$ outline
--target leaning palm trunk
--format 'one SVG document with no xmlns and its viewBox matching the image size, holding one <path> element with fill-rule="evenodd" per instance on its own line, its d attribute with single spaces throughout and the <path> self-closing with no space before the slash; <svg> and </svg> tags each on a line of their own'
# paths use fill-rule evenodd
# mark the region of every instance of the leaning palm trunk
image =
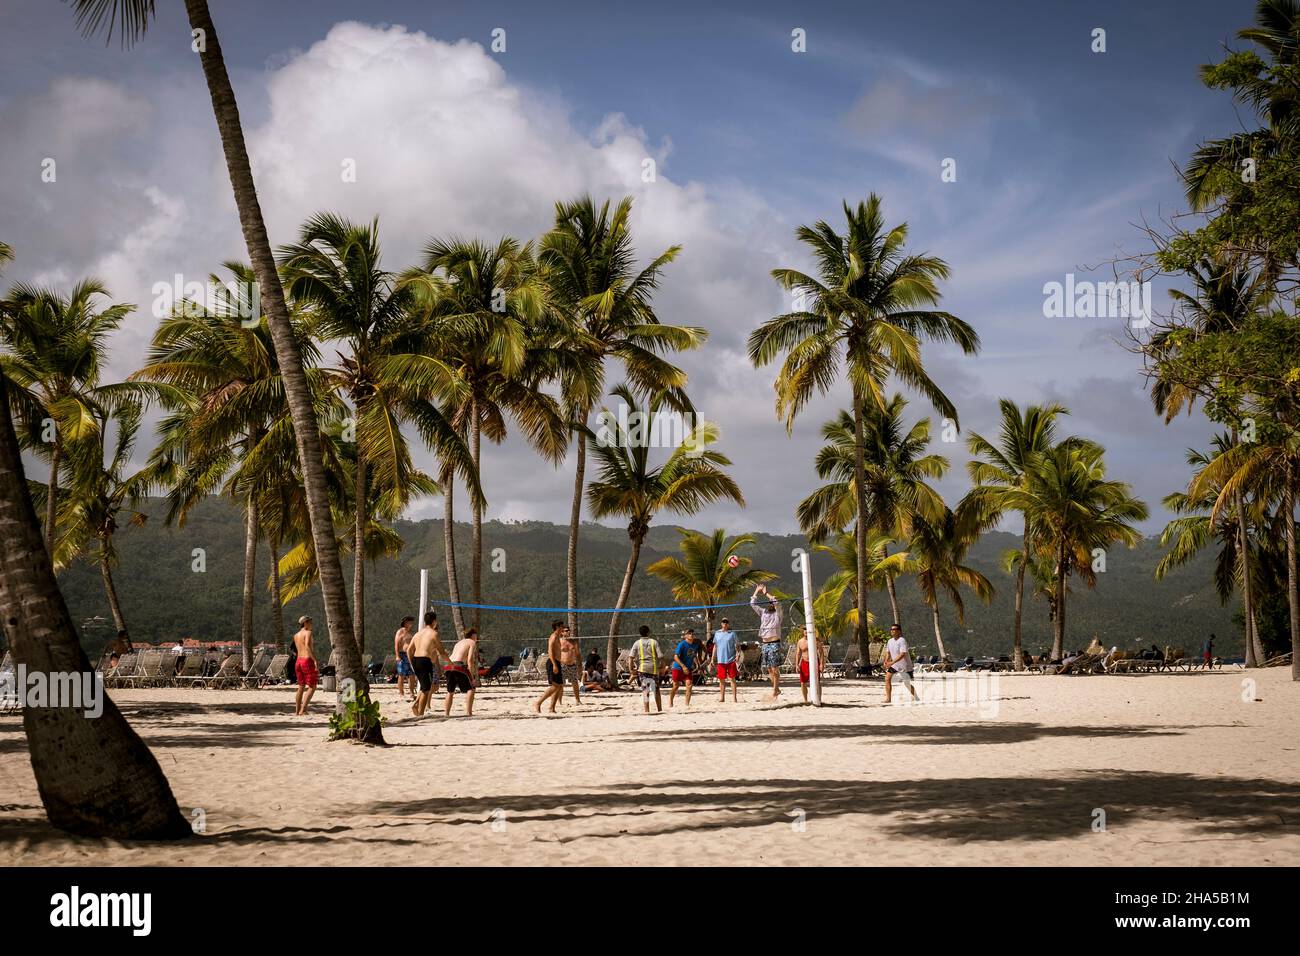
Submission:
<svg viewBox="0 0 1300 956">
<path fill-rule="evenodd" d="M 1300 589 L 1297 582 L 1297 549 L 1294 513 L 1295 503 L 1295 486 L 1292 466 L 1288 465 L 1284 498 L 1285 515 L 1289 620 L 1290 627 L 1293 680 L 1300 680 Z"/>
<path fill-rule="evenodd" d="M 454 491 L 452 470 L 449 466 L 444 469 L 441 482 L 444 492 L 444 551 L 450 601 L 452 605 L 453 624 L 458 641 L 465 631 L 462 609 L 459 605 L 461 600 L 456 560 L 454 538 Z"/>
<path fill-rule="evenodd" d="M 28 706 L 23 708 L 23 724 L 38 792 L 51 824 L 74 834 L 115 839 L 180 839 L 192 833 L 156 760 L 110 699 L 104 694 L 102 715 L 88 720 L 83 709 L 66 706 Z M 16 437 L 8 414 L 0 415 L 0 605 L 6 609 L 4 630 L 15 661 L 31 673 L 91 675 L 92 669 L 80 645 L 45 550 L 45 541 L 28 491 Z M 0 375 L 0 408 L 9 408 L 4 381 Z"/>
<path fill-rule="evenodd" d="M 865 471 L 864 467 L 865 445 L 861 395 L 855 384 L 853 391 L 854 443 L 854 480 L 857 515 L 855 526 L 856 548 L 856 590 L 855 595 L 857 612 L 856 637 L 861 661 L 869 666 L 870 660 L 868 614 L 866 605 L 867 585 L 867 528 L 866 524 L 867 506 L 865 491 Z"/>
<path fill-rule="evenodd" d="M 482 596 L 482 496 L 473 496 L 472 505 L 472 581 L 473 604 L 479 605 L 483 603 Z M 477 400 L 471 399 L 470 403 L 471 453 L 475 475 L 481 484 L 480 452 L 481 432 L 478 416 Z M 481 626 L 481 609 L 476 606 L 473 610 L 473 626 L 477 631 Z"/>
<path fill-rule="evenodd" d="M 617 675 L 618 645 L 618 631 L 622 611 L 629 597 L 634 575 L 637 567 L 644 534 L 631 536 L 632 547 L 625 574 L 611 619 L 607 647 L 606 662 L 611 674 Z"/>
<path fill-rule="evenodd" d="M 53 563 L 54 548 L 57 514 L 57 505 L 62 448 L 61 438 L 56 434 L 51 456 L 50 474 L 46 504 L 46 518 L 44 530 L 44 541 L 47 553 Z"/>
<path fill-rule="evenodd" d="M 1249 556 L 1249 539 L 1242 495 L 1238 491 L 1234 497 L 1234 506 L 1236 510 L 1239 552 L 1241 564 L 1243 613 L 1245 624 L 1245 665 L 1249 668 L 1256 667 L 1262 660 L 1254 618 L 1254 602 L 1251 587 L 1251 574 Z"/>
<path fill-rule="evenodd" d="M 892 619 L 892 623 L 901 626 L 901 621 L 898 604 L 895 582 L 895 576 L 892 574 L 888 574 L 886 580 L 886 587 L 891 607 Z"/>
<path fill-rule="evenodd" d="M 190 25 L 203 38 L 205 49 L 200 58 L 213 109 L 243 233 L 272 339 L 293 423 L 305 491 L 329 638 L 340 680 L 368 696 L 370 690 L 358 651 L 350 616 L 331 512 L 318 424 L 302 360 L 284 300 L 283 291 L 259 205 L 241 127 L 238 108 L 206 0 L 184 0 Z M 379 724 L 367 724 L 358 736 L 370 742 L 384 742 Z M 343 708 L 347 696 L 339 694 L 338 707 Z"/>
<path fill-rule="evenodd" d="M 578 615 L 573 609 L 578 608 L 577 589 L 577 564 L 578 542 L 585 477 L 586 437 L 585 431 L 579 431 L 576 444 L 577 459 L 576 463 L 574 489 L 572 500 L 567 556 L 567 606 L 571 609 L 567 615 L 567 622 L 572 635 L 578 636 L 577 624 Z M 581 423 L 586 424 L 586 415 Z"/>
<path fill-rule="evenodd" d="M 100 558 L 99 562 L 101 575 L 104 583 L 106 595 L 115 624 L 116 630 L 120 632 L 126 630 L 126 623 L 114 582 L 108 557 L 108 543 L 105 539 L 100 541 Z"/>
<path fill-rule="evenodd" d="M 354 480 L 355 510 L 353 552 L 354 563 L 353 572 L 353 631 L 358 644 L 359 653 L 364 653 L 364 598 L 365 576 L 365 534 L 368 516 L 366 505 L 366 466 L 364 457 L 358 449 Z"/>
<path fill-rule="evenodd" d="M 932 615 L 934 632 L 938 647 L 939 655 L 941 660 L 946 660 L 947 656 L 941 632 L 940 615 L 937 600 L 932 606 Z"/>
<path fill-rule="evenodd" d="M 1013 654 L 1013 666 L 1016 671 L 1024 670 L 1022 635 L 1022 625 L 1024 582 L 1029 553 L 1030 539 L 1028 521 L 1026 520 L 1023 537 L 1023 548 L 1016 578 L 1016 589 L 1014 597 Z"/>
<path fill-rule="evenodd" d="M 277 652 L 284 650 L 285 646 L 285 634 L 282 593 L 278 566 L 279 560 L 279 536 L 273 536 L 269 542 L 271 557 L 271 578 L 272 592 L 271 597 L 272 615 L 275 637 L 275 645 Z"/>
<path fill-rule="evenodd" d="M 256 561 L 259 526 L 257 510 L 251 496 L 245 504 L 244 578 L 243 583 L 241 621 L 241 644 L 244 670 L 251 667 L 254 623 L 254 599 L 256 584 Z"/>
</svg>

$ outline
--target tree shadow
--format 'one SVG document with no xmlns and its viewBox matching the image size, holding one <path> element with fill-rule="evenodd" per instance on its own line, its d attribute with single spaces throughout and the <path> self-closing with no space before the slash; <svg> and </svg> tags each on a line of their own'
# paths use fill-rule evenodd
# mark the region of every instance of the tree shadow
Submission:
<svg viewBox="0 0 1300 956">
<path fill-rule="evenodd" d="M 1189 730 L 1198 730 L 1208 725 L 1151 727 L 1130 725 L 1072 726 L 1050 726 L 1033 722 L 970 721 L 943 725 L 875 725 L 863 723 L 728 727 L 699 730 L 650 730 L 621 733 L 606 739 L 630 742 L 653 742 L 667 739 L 700 743 L 783 742 L 820 739 L 858 739 L 878 743 L 894 738 L 906 738 L 909 743 L 966 745 L 1013 744 L 1045 739 L 1077 737 L 1096 739 L 1123 737 L 1154 737 L 1180 735 Z"/>
</svg>

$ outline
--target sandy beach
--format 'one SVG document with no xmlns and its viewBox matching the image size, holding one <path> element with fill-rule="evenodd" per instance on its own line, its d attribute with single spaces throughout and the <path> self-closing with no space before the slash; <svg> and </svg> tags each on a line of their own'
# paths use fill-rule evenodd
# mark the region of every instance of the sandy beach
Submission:
<svg viewBox="0 0 1300 956">
<path fill-rule="evenodd" d="M 43 818 L 19 718 L 0 716 L 0 860 L 9 865 L 585 864 L 1220 865 L 1300 864 L 1300 689 L 1281 669 L 1077 678 L 1012 675 L 982 686 L 979 705 L 883 706 L 879 681 L 829 681 L 821 709 L 797 705 L 798 687 L 787 685 L 781 705 L 760 705 L 761 687 L 743 687 L 739 705 L 719 705 L 715 686 L 697 692 L 691 709 L 645 717 L 638 694 L 591 695 L 577 708 L 569 695 L 557 717 L 536 717 L 530 710 L 538 685 L 483 689 L 473 719 L 432 717 L 416 723 L 388 685 L 377 689 L 386 719 L 387 749 L 325 742 L 327 694 L 308 718 L 294 718 L 289 689 L 221 692 L 175 689 L 113 691 L 113 697 L 158 756 L 184 812 L 203 821 L 205 831 L 183 846 L 76 839 L 51 829 Z"/>
</svg>

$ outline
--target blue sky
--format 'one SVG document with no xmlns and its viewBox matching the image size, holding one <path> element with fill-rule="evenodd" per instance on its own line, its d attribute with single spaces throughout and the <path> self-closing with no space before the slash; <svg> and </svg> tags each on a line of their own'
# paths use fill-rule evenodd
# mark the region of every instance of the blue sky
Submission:
<svg viewBox="0 0 1300 956">
<path fill-rule="evenodd" d="M 1118 345 L 1123 323 L 1042 317 L 1043 285 L 1095 266 L 1143 246 L 1134 222 L 1182 208 L 1173 168 L 1198 141 L 1248 124 L 1224 95 L 1202 88 L 1196 75 L 1252 17 L 1250 2 L 829 4 L 254 3 L 230 0 L 212 10 L 237 90 L 274 243 L 289 241 L 296 223 L 320 207 L 380 220 L 392 268 L 404 267 L 427 236 L 447 232 L 534 235 L 546 226 L 552 202 L 584 190 L 636 196 L 643 254 L 682 242 L 660 298 L 664 320 L 709 327 L 710 345 L 683 360 L 701 413 L 718 422 L 750 507 L 716 509 L 691 523 L 793 531 L 793 502 L 812 489 L 817 428 L 845 399 L 839 391 L 814 404 L 788 438 L 771 411 L 771 370 L 754 370 L 743 360 L 744 337 L 785 302 L 766 274 L 773 266 L 806 264 L 792 233 L 796 224 L 839 217 L 839 201 L 883 195 L 887 220 L 909 222 L 912 248 L 946 257 L 953 270 L 942 305 L 975 325 L 985 342 L 977 360 L 928 345 L 926 361 L 958 405 L 964 429 L 991 430 L 998 397 L 1064 401 L 1074 413 L 1067 426 L 1107 445 L 1112 473 L 1131 482 L 1153 507 L 1152 532 L 1165 520 L 1158 500 L 1186 479 L 1182 451 L 1211 431 L 1195 418 L 1166 428 L 1151 414 L 1133 356 Z M 105 276 L 116 296 L 142 305 L 115 344 L 113 369 L 131 371 L 150 332 L 149 288 L 177 271 L 202 276 L 221 259 L 242 254 L 211 116 L 179 3 L 164 2 L 155 29 L 131 52 L 78 36 L 67 7 L 44 0 L 9 0 L 0 13 L 0 230 L 20 254 L 7 277 L 64 284 L 91 271 Z M 485 480 L 495 516 L 565 520 L 569 469 L 542 475 L 513 441 L 490 453 Z M 961 445 L 937 446 L 955 465 L 942 490 L 954 500 L 965 488 Z M 359 183 L 339 184 L 338 161 L 358 155 Z M 40 183 L 39 162 L 58 158 L 59 183 Z M 657 182 L 640 182 L 642 157 L 656 159 Z M 487 49 L 498 26 L 507 32 L 504 54 Z M 1106 29 L 1106 53 L 1089 50 L 1096 27 Z M 956 160 L 957 181 L 940 181 L 943 159 Z M 806 30 L 807 52 L 790 50 L 794 28 Z M 423 502 L 413 514 L 436 513 L 438 502 Z"/>
</svg>

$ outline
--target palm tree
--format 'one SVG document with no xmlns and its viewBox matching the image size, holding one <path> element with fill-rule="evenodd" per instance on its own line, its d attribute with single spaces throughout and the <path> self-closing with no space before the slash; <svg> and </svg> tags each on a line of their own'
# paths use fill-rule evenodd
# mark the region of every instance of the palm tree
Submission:
<svg viewBox="0 0 1300 956">
<path fill-rule="evenodd" d="M 249 315 L 251 304 L 242 293 L 207 303 L 186 303 L 159 324 L 144 367 L 131 376 L 131 381 L 166 385 L 163 389 L 150 388 L 173 413 L 161 425 L 161 440 L 151 456 L 160 481 L 170 488 L 167 522 L 183 526 L 191 509 L 219 487 L 244 503 L 245 555 L 240 638 L 246 667 L 251 663 L 256 575 L 256 551 L 262 531 L 260 509 L 251 489 L 251 467 L 263 442 L 277 443 L 283 452 L 274 465 L 279 475 L 294 478 L 290 442 L 277 441 L 276 430 L 291 432 L 291 421 L 270 333 L 264 315 L 250 326 L 240 317 Z M 248 265 L 228 261 L 224 265 L 236 282 L 226 288 L 241 290 L 251 289 L 254 277 Z M 311 367 L 319 358 L 300 317 L 294 317 L 302 355 Z M 320 373 L 309 366 L 309 374 L 319 385 Z M 209 282 L 215 289 L 223 280 L 212 274 Z"/>
<path fill-rule="evenodd" d="M 1160 545 L 1170 547 L 1154 570 L 1155 580 L 1161 580 L 1171 571 L 1186 564 L 1199 552 L 1213 543 L 1218 545 L 1214 575 L 1216 591 L 1222 604 L 1226 605 L 1236 587 L 1249 578 L 1249 571 L 1245 566 L 1247 557 L 1256 564 L 1255 547 L 1248 556 L 1242 551 L 1238 516 L 1234 510 L 1241 496 L 1234 496 L 1232 509 L 1213 515 L 1215 505 L 1222 491 L 1221 486 L 1210 484 L 1199 498 L 1193 498 L 1185 492 L 1175 492 L 1165 497 L 1163 504 L 1167 510 L 1179 516 L 1170 521 L 1161 534 Z M 1243 594 L 1243 618 L 1245 622 L 1247 667 L 1255 667 L 1262 659 L 1262 649 L 1258 647 L 1250 620 L 1253 603 Z M 1187 454 L 1187 463 L 1197 471 L 1210 464 L 1214 456 L 1190 449 Z M 1236 443 L 1229 435 L 1222 434 L 1215 437 L 1213 445 L 1216 454 L 1222 454 Z M 1260 527 L 1265 516 L 1257 505 L 1247 516 L 1248 526 Z"/>
<path fill-rule="evenodd" d="M 86 719 L 84 711 L 71 707 L 25 707 L 22 720 L 40 797 L 52 825 L 75 834 L 116 839 L 183 839 L 193 834 L 157 761 L 111 700 L 106 694 L 99 719 Z M 0 523 L 7 531 L 0 538 L 0 605 L 13 610 L 4 628 L 15 662 L 36 673 L 93 674 L 56 581 L 23 470 L 21 453 L 9 414 L 0 414 Z M 0 370 L 0 408 L 9 408 L 7 377 Z"/>
<path fill-rule="evenodd" d="M 54 555 L 55 524 L 60 488 L 60 472 L 69 444 L 93 437 L 98 423 L 100 362 L 108 337 L 135 308 L 131 304 L 101 304 L 99 298 L 108 299 L 108 290 L 97 279 L 88 279 L 76 284 L 65 298 L 54 290 L 19 284 L 11 290 L 2 331 L 6 354 L 0 354 L 0 370 L 9 377 L 12 409 L 22 423 L 26 447 L 49 460 L 49 477 L 45 519 L 45 541 L 48 554 Z M 52 424 L 53 435 L 47 431 L 46 421 Z"/>
<path fill-rule="evenodd" d="M 595 518 L 627 517 L 631 551 L 613 615 L 610 622 L 606 661 L 618 661 L 617 635 L 621 612 L 629 597 L 642 545 L 654 516 L 664 510 L 689 516 L 717 500 L 728 499 L 744 506 L 744 500 L 738 485 L 721 469 L 732 464 L 726 456 L 707 447 L 718 441 L 718 426 L 703 421 L 673 450 L 661 466 L 655 467 L 650 461 L 650 441 L 635 434 L 620 421 L 610 429 L 612 440 L 598 441 L 595 453 L 600 464 L 598 478 L 588 486 L 588 503 Z M 611 392 L 629 408 L 628 422 L 635 412 L 641 421 L 649 421 L 665 408 L 663 392 L 651 396 L 644 409 L 638 407 L 636 396 L 627 385 L 620 385 Z M 606 411 L 607 422 L 616 419 Z"/>
<path fill-rule="evenodd" d="M 945 507 L 941 520 L 937 522 L 920 519 L 915 521 L 908 547 L 911 569 L 915 574 L 925 602 L 931 608 L 934 631 L 940 656 L 947 658 L 940 626 L 939 601 L 940 593 L 946 593 L 954 606 L 958 623 L 964 623 L 964 604 L 960 588 L 967 588 L 986 604 L 991 602 L 994 592 L 993 584 L 980 572 L 964 563 L 968 551 L 980 534 L 976 515 L 960 505 L 956 512 Z"/>
<path fill-rule="evenodd" d="M 588 419 L 605 391 L 605 364 L 610 356 L 621 361 L 629 384 L 647 395 L 667 389 L 670 406 L 683 413 L 694 413 L 682 390 L 686 384 L 686 374 L 656 353 L 696 348 L 708 337 L 705 329 L 661 324 L 653 309 L 652 298 L 664 267 L 676 257 L 681 247 L 671 246 L 638 272 L 630 227 L 632 197 L 624 197 L 611 212 L 609 200 L 598 206 L 589 195 L 573 201 L 557 203 L 554 227 L 542 238 L 539 258 L 557 310 L 564 317 L 564 328 L 555 343 L 568 357 L 561 383 L 565 409 L 576 433 L 576 460 L 566 564 L 568 608 L 577 608 L 577 553 L 587 455 Z M 577 614 L 570 611 L 567 622 L 573 634 L 577 635 Z"/>
<path fill-rule="evenodd" d="M 1069 414 L 1068 409 L 1056 403 L 1027 406 L 1023 412 L 1011 399 L 999 399 L 1001 426 L 996 442 L 973 432 L 968 439 L 968 448 L 973 458 L 967 465 L 973 487 L 967 498 L 968 507 L 983 511 L 983 528 L 993 527 L 1011 507 L 1007 496 L 1028 486 L 1033 461 L 1053 447 L 1056 416 Z M 1023 669 L 1022 629 L 1025 562 L 1014 565 L 1017 579 L 1014 603 L 1013 651 L 1014 668 Z M 1032 526 L 1023 512 L 1023 553 L 1032 553 Z"/>
<path fill-rule="evenodd" d="M 867 587 L 883 587 L 888 578 L 908 571 L 910 558 L 906 551 L 888 552 L 889 546 L 895 543 L 895 538 L 870 530 L 867 535 L 865 568 L 858 560 L 859 548 L 856 530 L 837 535 L 829 544 L 815 544 L 813 549 L 829 555 L 839 569 L 824 581 L 823 590 L 827 593 L 850 594 L 852 605 L 845 620 L 855 628 L 855 636 L 861 662 L 870 661 L 870 629 L 875 617 L 868 612 L 864 623 L 858 614 L 863 603 L 857 600 L 858 589 L 864 580 Z M 864 573 L 858 574 L 861 566 Z M 838 599 L 833 603 L 838 607 Z"/>
<path fill-rule="evenodd" d="M 727 602 L 742 591 L 777 577 L 774 572 L 752 568 L 750 559 L 739 555 L 740 549 L 753 545 L 755 541 L 753 534 L 744 534 L 728 540 L 724 528 L 707 535 L 679 528 L 681 557 L 668 556 L 647 567 L 647 573 L 668 582 L 678 600 L 706 606 L 705 634 L 712 634 L 715 606 Z M 728 562 L 733 555 L 739 563 L 733 568 Z"/>
<path fill-rule="evenodd" d="M 979 337 L 968 324 L 947 312 L 927 310 L 941 298 L 937 282 L 950 274 L 946 262 L 934 256 L 905 254 L 907 224 L 885 228 L 879 197 L 874 194 L 854 209 L 843 203 L 847 232 L 842 236 L 824 221 L 797 229 L 796 236 L 811 249 L 819 270 L 817 278 L 787 267 L 774 270 L 772 275 L 783 288 L 795 294 L 795 310 L 770 319 L 750 335 L 748 353 L 756 368 L 768 365 L 782 353 L 787 354 L 776 380 L 776 412 L 790 430 L 798 413 L 815 394 L 828 390 L 836 381 L 841 363 L 848 365 L 854 423 L 854 487 L 859 515 L 870 514 L 866 497 L 864 411 L 868 403 L 880 409 L 887 408 L 886 387 L 890 375 L 923 394 L 946 417 L 957 422 L 957 410 L 925 371 L 920 355 L 921 339 L 955 342 L 967 355 L 978 351 Z M 866 647 L 866 565 L 868 521 L 856 521 L 860 581 L 857 586 L 859 646 Z"/>
<path fill-rule="evenodd" d="M 57 521 L 60 532 L 54 551 L 55 570 L 67 567 L 77 556 L 90 555 L 99 568 L 116 628 L 120 631 L 128 629 L 111 570 L 118 559 L 113 537 L 123 522 L 135 526 L 143 525 L 148 517 L 141 509 L 155 480 L 153 469 L 148 465 L 133 472 L 130 468 L 144 408 L 138 400 L 124 395 L 115 398 L 109 407 L 97 412 L 100 419 L 93 437 L 72 447 L 69 459 L 71 478 L 66 494 L 60 499 Z M 111 446 L 108 431 L 114 431 Z"/>
<path fill-rule="evenodd" d="M 1106 478 L 1102 447 L 1094 444 L 1065 441 L 1031 458 L 1024 487 L 1005 492 L 1004 505 L 1010 510 L 1020 510 L 1032 525 L 1034 544 L 1050 551 L 1055 564 L 1056 586 L 1056 609 L 1052 658 L 1059 658 L 1063 649 L 1066 615 L 1066 580 L 1080 557 L 1119 542 L 1133 548 L 1142 536 L 1132 522 L 1145 520 L 1149 513 L 1146 504 L 1131 496 L 1129 485 Z"/>
<path fill-rule="evenodd" d="M 424 249 L 424 270 L 406 280 L 428 301 L 428 315 L 438 341 L 441 360 L 452 369 L 463 388 L 443 412 L 459 431 L 466 432 L 475 476 L 482 482 L 481 438 L 499 444 L 507 437 L 507 416 L 515 422 L 531 446 L 553 463 L 562 459 L 568 443 L 568 424 L 556 400 L 540 389 L 550 362 L 549 343 L 540 333 L 548 304 L 546 288 L 538 274 L 530 246 L 505 236 L 493 247 L 474 240 L 431 240 Z M 484 499 L 472 486 L 472 603 L 482 604 L 482 523 Z M 449 583 L 456 582 L 454 548 L 447 548 Z M 452 506 L 453 490 L 449 484 L 444 490 L 448 515 Z M 473 610 L 473 627 L 481 627 L 481 610 Z M 451 521 L 446 517 L 446 531 L 450 535 Z"/>
<path fill-rule="evenodd" d="M 1236 444 L 1220 452 L 1194 476 L 1188 487 L 1188 495 L 1199 500 L 1208 497 L 1215 487 L 1219 488 L 1210 519 L 1217 522 L 1234 504 L 1238 497 L 1253 492 L 1256 502 L 1278 501 L 1279 505 L 1276 519 L 1280 524 L 1285 543 L 1289 619 L 1293 658 L 1292 669 L 1293 679 L 1300 680 L 1300 582 L 1297 571 L 1297 537 L 1295 517 L 1296 484 L 1300 479 L 1300 436 L 1288 423 L 1281 421 L 1267 429 L 1267 435 L 1254 442 Z"/>
<path fill-rule="evenodd" d="M 206 0 L 184 0 L 191 30 L 204 40 L 200 56 L 243 234 L 273 339 L 291 413 L 319 568 L 327 627 L 340 681 L 350 682 L 360 695 L 368 696 L 369 688 L 352 626 L 332 522 L 316 412 L 260 208 L 241 127 L 238 107 L 226 68 L 221 46 Z M 104 30 L 110 38 L 116 29 L 126 45 L 143 35 L 155 13 L 153 0 L 72 0 L 79 28 L 88 36 Z M 358 735 L 367 742 L 383 743 L 380 725 L 365 721 L 358 723 Z M 338 707 L 343 708 L 347 695 L 340 695 Z"/>
<path fill-rule="evenodd" d="M 418 419 L 421 429 L 433 431 L 436 448 L 460 457 L 460 468 L 472 470 L 459 437 L 431 399 L 460 388 L 453 370 L 436 357 L 436 343 L 424 322 L 412 312 L 413 296 L 410 288 L 382 269 L 377 219 L 363 226 L 323 212 L 304 222 L 297 242 L 280 250 L 289 296 L 309 313 L 314 335 L 347 343 L 349 353 L 325 373 L 333 385 L 351 403 L 355 417 L 350 430 L 355 433 L 353 489 L 353 631 L 359 647 L 364 640 L 365 533 L 371 519 L 367 507 L 372 484 L 381 485 L 395 512 L 407 505 L 415 488 L 410 450 L 401 425 Z M 417 361 L 424 376 L 418 380 L 408 372 L 413 361 Z"/>
<path fill-rule="evenodd" d="M 944 512 L 943 499 L 925 480 L 942 478 L 950 464 L 945 456 L 924 454 L 930 437 L 930 420 L 925 417 L 906 430 L 901 419 L 907 401 L 896 393 L 883 410 L 870 403 L 864 410 L 865 461 L 863 471 L 866 489 L 868 529 L 902 540 L 910 536 L 915 520 L 937 520 Z M 815 460 L 818 476 L 831 482 L 817 489 L 796 507 L 801 526 L 814 544 L 825 540 L 831 533 L 838 533 L 856 519 L 854 422 L 851 413 L 842 410 L 837 418 L 823 425 L 822 433 L 829 443 L 818 452 Z M 893 623 L 901 623 L 894 578 L 890 574 L 884 581 L 890 600 Z"/>
</svg>

